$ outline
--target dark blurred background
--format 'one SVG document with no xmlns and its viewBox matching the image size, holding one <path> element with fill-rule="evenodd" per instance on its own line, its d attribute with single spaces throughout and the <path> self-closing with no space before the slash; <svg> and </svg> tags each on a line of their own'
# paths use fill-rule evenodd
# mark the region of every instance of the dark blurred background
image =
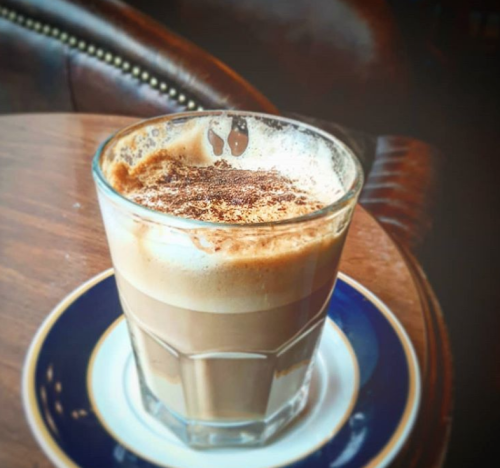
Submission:
<svg viewBox="0 0 500 468">
<path fill-rule="evenodd" d="M 355 64 L 346 60 L 346 69 L 331 70 L 330 63 L 311 57 L 311 61 L 298 65 L 293 54 L 306 55 L 312 43 L 315 51 L 330 44 L 313 44 L 319 34 L 329 35 L 327 15 L 345 15 L 345 30 L 343 36 L 332 31 L 332 36 L 342 50 L 342 41 L 349 42 L 349 18 L 341 4 L 361 2 L 333 2 L 323 10 L 324 17 L 301 17 L 301 1 L 291 2 L 287 17 L 283 14 L 282 1 L 269 2 L 270 8 L 288 27 L 268 28 L 265 17 L 260 16 L 261 1 L 243 2 L 249 6 L 239 12 L 255 19 L 254 27 L 244 26 L 237 15 L 223 13 L 232 9 L 235 2 L 227 0 L 224 9 L 217 0 L 206 2 L 179 1 L 159 2 L 126 0 L 131 4 L 210 52 L 240 73 L 280 107 L 335 120 L 341 123 L 373 132 L 397 132 L 420 138 L 437 146 L 446 158 L 433 229 L 421 248 L 419 257 L 441 303 L 449 330 L 454 358 L 455 392 L 454 421 L 446 467 L 494 466 L 500 430 L 500 236 L 500 189 L 500 1 L 464 1 L 386 0 L 387 4 L 395 18 L 402 40 L 390 53 L 396 58 L 396 65 L 386 77 L 380 77 L 380 92 L 361 99 L 343 94 L 334 95 L 321 80 L 321 76 L 334 75 L 338 82 L 350 79 L 350 73 L 356 73 Z M 397 66 L 399 56 L 404 60 L 410 59 L 411 91 L 394 88 L 392 93 L 383 92 L 385 87 L 392 86 L 391 77 L 405 71 Z M 273 38 L 284 35 L 292 42 L 297 37 L 296 48 L 272 50 Z M 335 103 L 350 100 L 354 112 L 336 113 Z M 303 31 L 313 21 L 317 32 L 308 36 L 310 42 L 305 44 Z M 213 6 L 218 13 L 207 17 L 207 9 L 199 9 L 201 2 Z M 298 76 L 295 84 L 283 79 L 284 74 Z M 412 112 L 403 114 L 402 95 Z M 313 81 L 317 94 L 308 100 L 304 96 L 313 94 L 309 87 Z M 367 107 L 361 119 L 357 102 Z"/>
</svg>

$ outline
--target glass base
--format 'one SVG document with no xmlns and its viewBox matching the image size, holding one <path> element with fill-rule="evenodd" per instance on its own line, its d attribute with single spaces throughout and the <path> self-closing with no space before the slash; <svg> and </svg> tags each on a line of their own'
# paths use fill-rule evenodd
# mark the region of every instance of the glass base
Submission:
<svg viewBox="0 0 500 468">
<path fill-rule="evenodd" d="M 192 447 L 205 449 L 212 448 L 244 446 L 258 446 L 266 443 L 300 414 L 306 405 L 308 397 L 310 379 L 306 379 L 304 384 L 294 397 L 290 400 L 279 410 L 265 420 L 222 422 L 216 422 L 193 420 L 186 419 L 170 410 L 160 401 L 151 392 L 140 378 L 141 393 L 144 406 L 147 412 L 168 428 L 185 443 Z"/>
</svg>

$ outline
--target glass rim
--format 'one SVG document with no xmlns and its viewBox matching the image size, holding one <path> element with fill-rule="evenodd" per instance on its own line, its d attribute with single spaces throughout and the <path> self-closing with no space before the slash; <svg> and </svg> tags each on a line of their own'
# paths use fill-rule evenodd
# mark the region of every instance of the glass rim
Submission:
<svg viewBox="0 0 500 468">
<path fill-rule="evenodd" d="M 352 150 L 337 137 L 315 126 L 290 118 L 263 113 L 247 111 L 219 110 L 212 110 L 208 111 L 194 111 L 170 114 L 140 120 L 112 134 L 100 144 L 93 158 L 92 167 L 93 178 L 96 183 L 111 199 L 115 200 L 128 210 L 148 220 L 162 224 L 190 226 L 194 228 L 241 229 L 274 227 L 298 224 L 322 218 L 331 213 L 338 212 L 358 196 L 364 181 L 364 176 L 361 164 Z M 318 210 L 300 216 L 273 221 L 254 223 L 222 223 L 186 218 L 158 211 L 144 206 L 129 199 L 116 190 L 108 181 L 102 172 L 100 163 L 101 157 L 111 143 L 146 125 L 190 117 L 217 116 L 215 115 L 246 116 L 272 120 L 286 123 L 306 129 L 330 141 L 341 147 L 342 151 L 350 157 L 354 165 L 354 178 L 350 186 L 340 198 Z"/>
</svg>

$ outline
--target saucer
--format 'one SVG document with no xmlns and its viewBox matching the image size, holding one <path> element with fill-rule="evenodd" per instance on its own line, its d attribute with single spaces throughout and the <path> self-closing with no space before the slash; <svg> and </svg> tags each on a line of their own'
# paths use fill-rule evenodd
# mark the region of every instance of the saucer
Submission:
<svg viewBox="0 0 500 468">
<path fill-rule="evenodd" d="M 420 379 L 416 356 L 407 334 L 389 309 L 368 290 L 347 276 L 340 274 L 330 306 L 315 365 L 308 404 L 303 414 L 270 443 L 261 447 L 196 450 L 185 445 L 143 409 L 132 352 L 112 270 L 107 270 L 79 287 L 59 304 L 40 327 L 27 354 L 23 377 L 23 402 L 29 424 L 37 440 L 51 461 L 58 467 L 99 468 L 115 467 L 120 468 L 276 468 L 280 467 L 321 468 L 385 467 L 394 459 L 406 440 L 415 421 L 420 399 Z"/>
</svg>

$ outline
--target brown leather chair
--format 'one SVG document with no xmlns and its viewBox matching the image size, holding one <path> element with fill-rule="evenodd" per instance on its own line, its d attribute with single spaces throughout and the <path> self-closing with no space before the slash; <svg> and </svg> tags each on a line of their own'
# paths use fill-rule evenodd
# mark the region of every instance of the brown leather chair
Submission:
<svg viewBox="0 0 500 468">
<path fill-rule="evenodd" d="M 244 109 L 278 114 L 277 108 L 244 79 L 217 59 L 132 8 L 114 0 L 0 0 L 0 112 L 85 112 L 145 116 L 188 110 L 217 108 Z M 435 149 L 415 139 L 393 136 L 373 136 L 353 131 L 327 121 L 298 116 L 320 126 L 342 138 L 356 151 L 367 173 L 367 181 L 361 196 L 361 203 L 405 246 L 413 249 L 419 245 L 430 227 L 430 217 L 436 183 L 436 162 L 439 158 Z"/>
</svg>

